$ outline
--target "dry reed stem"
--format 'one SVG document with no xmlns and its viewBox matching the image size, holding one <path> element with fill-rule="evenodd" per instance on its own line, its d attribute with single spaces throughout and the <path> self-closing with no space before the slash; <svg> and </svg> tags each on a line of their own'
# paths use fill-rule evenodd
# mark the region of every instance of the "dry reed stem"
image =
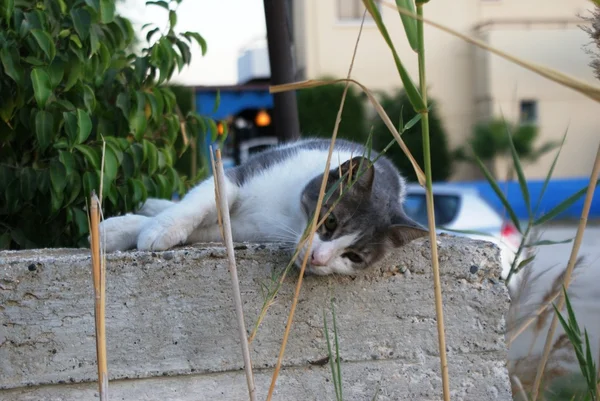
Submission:
<svg viewBox="0 0 600 401">
<path fill-rule="evenodd" d="M 304 274 L 309 255 L 311 254 L 312 245 L 317 226 L 318 218 L 313 218 L 308 240 L 307 252 L 305 254 L 302 263 L 293 299 L 284 334 L 280 351 L 267 396 L 267 401 L 271 401 L 276 381 L 280 370 L 295 311 L 297 304 Z M 341 117 L 349 85 L 348 81 L 343 92 L 333 131 L 324 173 L 318 198 L 315 210 L 315 217 L 317 217 L 321 209 L 328 179 L 331 160 L 335 142 L 341 120 Z M 365 9 L 361 23 L 348 72 L 348 79 L 350 78 L 354 63 L 364 23 L 366 13 Z"/>
<path fill-rule="evenodd" d="M 576 235 L 565 274 L 563 283 L 565 290 L 568 289 L 575 264 L 585 229 L 596 185 L 600 171 L 600 145 L 596 153 L 596 157 L 591 174 L 582 212 Z M 557 313 L 555 313 L 549 330 L 547 336 L 542 357 L 537 372 L 533 387 L 532 401 L 536 401 L 538 396 L 540 385 L 552 344 L 552 339 L 556 330 L 558 319 Z M 565 301 L 564 297 L 564 293 L 561 292 L 558 302 L 557 309 L 562 310 Z"/>
<path fill-rule="evenodd" d="M 98 378 L 100 401 L 106 401 L 108 398 L 108 384 L 105 323 L 105 261 L 101 256 L 99 227 L 100 215 L 100 201 L 94 192 L 91 197 L 91 203 L 89 220 L 90 224 L 91 248 L 92 270 L 93 285 L 94 289 L 96 347 L 98 371 Z"/>
<path fill-rule="evenodd" d="M 443 31 L 497 55 L 511 62 L 536 73 L 544 77 L 576 91 L 596 101 L 600 101 L 600 87 L 592 85 L 561 72 L 523 60 L 491 46 L 480 40 L 470 37 L 436 22 L 426 19 L 403 8 L 400 8 L 395 4 L 388 3 L 380 0 L 374 0 L 385 6 L 396 10 L 400 13 L 422 21 Z"/>
<path fill-rule="evenodd" d="M 435 228 L 435 219 L 431 172 L 431 162 L 430 145 L 429 126 L 427 102 L 427 94 L 425 60 L 424 34 L 423 23 L 418 21 L 417 26 L 419 40 L 418 49 L 419 78 L 421 95 L 425 107 L 421 114 L 421 124 L 423 140 L 424 158 L 426 177 L 426 203 L 428 222 L 431 257 L 431 264 L 433 272 L 433 276 L 435 307 L 438 337 L 441 376 L 442 380 L 442 392 L 444 401 L 450 401 L 449 377 L 446 350 L 446 344 L 442 294 L 439 267 L 439 261 L 437 243 L 437 234 Z M 418 16 L 423 14 L 423 3 L 417 2 L 416 4 Z"/>
<path fill-rule="evenodd" d="M 252 365 L 249 349 L 240 291 L 232 235 L 228 201 L 225 186 L 225 175 L 222 163 L 220 149 L 216 149 L 216 162 L 211 147 L 211 160 L 213 164 L 213 175 L 215 182 L 216 202 L 218 206 L 217 210 L 221 226 L 221 231 L 227 252 L 229 267 L 232 283 L 233 297 L 242 349 L 246 377 L 250 401 L 256 401 L 256 390 L 253 376 Z"/>
<path fill-rule="evenodd" d="M 270 93 L 275 93 L 292 90 L 304 89 L 333 84 L 342 82 L 349 83 L 353 83 L 361 88 L 371 102 L 375 109 L 386 126 L 390 131 L 397 142 L 411 163 L 416 174 L 418 181 L 421 186 L 425 187 L 425 175 L 410 151 L 407 147 L 402 139 L 400 134 L 379 102 L 368 88 L 356 80 L 349 77 L 345 79 L 325 80 L 308 80 L 291 83 L 272 86 L 270 88 Z"/>
</svg>

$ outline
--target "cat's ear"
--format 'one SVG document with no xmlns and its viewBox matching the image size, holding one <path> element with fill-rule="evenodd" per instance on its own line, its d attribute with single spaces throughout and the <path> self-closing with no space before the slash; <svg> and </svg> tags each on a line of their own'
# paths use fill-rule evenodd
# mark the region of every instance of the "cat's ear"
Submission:
<svg viewBox="0 0 600 401">
<path fill-rule="evenodd" d="M 393 217 L 391 226 L 388 229 L 387 236 L 394 247 L 401 247 L 414 240 L 428 235 L 429 231 L 411 219 L 403 212 Z"/>
<path fill-rule="evenodd" d="M 372 187 L 374 178 L 375 170 L 371 161 L 367 158 L 360 156 L 358 156 L 346 161 L 337 168 L 333 169 L 332 174 L 337 180 L 343 175 L 345 175 L 344 184 L 348 184 L 348 178 L 352 182 L 356 181 L 352 188 L 359 188 L 368 191 L 370 191 Z"/>
</svg>

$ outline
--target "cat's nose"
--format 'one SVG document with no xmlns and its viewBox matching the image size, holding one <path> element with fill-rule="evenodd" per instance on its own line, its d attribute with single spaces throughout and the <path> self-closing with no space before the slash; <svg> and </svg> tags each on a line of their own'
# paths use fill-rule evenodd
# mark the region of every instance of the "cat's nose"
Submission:
<svg viewBox="0 0 600 401">
<path fill-rule="evenodd" d="M 316 266 L 326 266 L 328 261 L 328 258 L 324 257 L 324 255 L 317 252 L 313 251 L 311 257 L 311 265 Z"/>
</svg>

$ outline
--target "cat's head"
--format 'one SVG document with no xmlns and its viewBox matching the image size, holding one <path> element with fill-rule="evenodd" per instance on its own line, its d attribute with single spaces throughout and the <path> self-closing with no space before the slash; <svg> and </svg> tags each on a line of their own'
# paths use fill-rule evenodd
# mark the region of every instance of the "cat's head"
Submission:
<svg viewBox="0 0 600 401">
<path fill-rule="evenodd" d="M 329 172 L 325 195 L 319 219 L 320 221 L 332 205 L 338 200 L 331 212 L 315 234 L 312 245 L 312 253 L 309 257 L 305 271 L 310 274 L 325 275 L 334 273 L 341 274 L 353 274 L 375 263 L 393 248 L 400 247 L 415 239 L 427 235 L 428 231 L 410 219 L 404 212 L 402 206 L 403 181 L 389 161 L 383 160 L 374 165 L 367 159 L 362 157 L 354 157 Z M 302 192 L 301 203 L 303 211 L 308 220 L 314 215 L 323 176 L 319 175 L 309 182 Z M 301 266 L 307 247 L 308 241 L 296 259 L 296 265 Z M 348 176 L 354 184 L 348 189 Z M 342 176 L 344 184 L 339 185 Z M 331 189 L 337 184 L 337 188 Z"/>
</svg>

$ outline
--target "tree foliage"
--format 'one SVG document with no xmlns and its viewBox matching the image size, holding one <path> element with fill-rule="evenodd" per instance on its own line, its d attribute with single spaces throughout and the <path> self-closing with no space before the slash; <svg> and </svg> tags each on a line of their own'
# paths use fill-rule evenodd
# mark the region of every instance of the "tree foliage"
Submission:
<svg viewBox="0 0 600 401">
<path fill-rule="evenodd" d="M 557 147 L 560 143 L 556 141 L 548 141 L 535 148 L 535 143 L 538 138 L 539 130 L 536 125 L 529 123 L 513 124 L 501 118 L 495 118 L 490 120 L 477 123 L 473 128 L 472 134 L 465 145 L 459 148 L 454 151 L 454 157 L 458 160 L 475 163 L 474 156 L 490 165 L 491 173 L 495 176 L 494 162 L 497 157 L 510 154 L 510 143 L 507 135 L 511 135 L 516 152 L 522 162 L 535 162 L 542 156 Z M 512 180 L 512 168 L 507 178 Z"/>
<path fill-rule="evenodd" d="M 130 211 L 149 196 L 169 199 L 174 192 L 183 193 L 189 183 L 173 167 L 176 160 L 195 136 L 214 126 L 214 122 L 192 113 L 185 115 L 179 112 L 173 91 L 164 85 L 176 70 L 180 70 L 191 61 L 190 47 L 196 43 L 206 52 L 206 42 L 196 32 L 174 33 L 179 0 L 151 1 L 146 4 L 166 8 L 169 15 L 168 27 L 146 26 L 148 46 L 135 55 L 129 50 L 135 36 L 130 21 L 116 14 L 114 1 L 106 0 L 3 0 L 0 4 L 0 249 L 67 246 L 86 246 L 88 229 L 86 201 L 93 190 L 99 192 L 101 171 L 103 165 L 103 209 L 105 214 L 113 215 Z"/>
<path fill-rule="evenodd" d="M 330 138 L 333 132 L 345 85 L 344 83 L 334 84 L 299 90 L 297 94 L 297 99 L 300 127 L 301 132 L 306 136 L 324 137 Z M 350 86 L 347 93 L 342 114 L 342 118 L 338 132 L 338 137 L 364 143 L 368 135 L 366 128 L 366 115 L 364 103 L 356 89 Z"/>
<path fill-rule="evenodd" d="M 433 181 L 446 181 L 452 173 L 452 158 L 448 146 L 446 133 L 438 114 L 435 100 L 429 99 L 429 126 L 431 149 L 431 164 Z M 400 124 L 401 120 L 405 124 L 415 116 L 415 112 L 405 91 L 400 89 L 392 95 L 382 94 L 380 103 L 391 120 Z M 421 120 L 407 130 L 401 137 L 417 162 L 423 168 L 424 163 L 421 124 Z M 386 153 L 409 181 L 417 181 L 417 177 L 409 160 L 398 145 L 394 144 Z M 377 150 L 382 150 L 393 138 L 383 121 L 377 115 L 374 125 L 373 133 L 374 144 Z"/>
</svg>

